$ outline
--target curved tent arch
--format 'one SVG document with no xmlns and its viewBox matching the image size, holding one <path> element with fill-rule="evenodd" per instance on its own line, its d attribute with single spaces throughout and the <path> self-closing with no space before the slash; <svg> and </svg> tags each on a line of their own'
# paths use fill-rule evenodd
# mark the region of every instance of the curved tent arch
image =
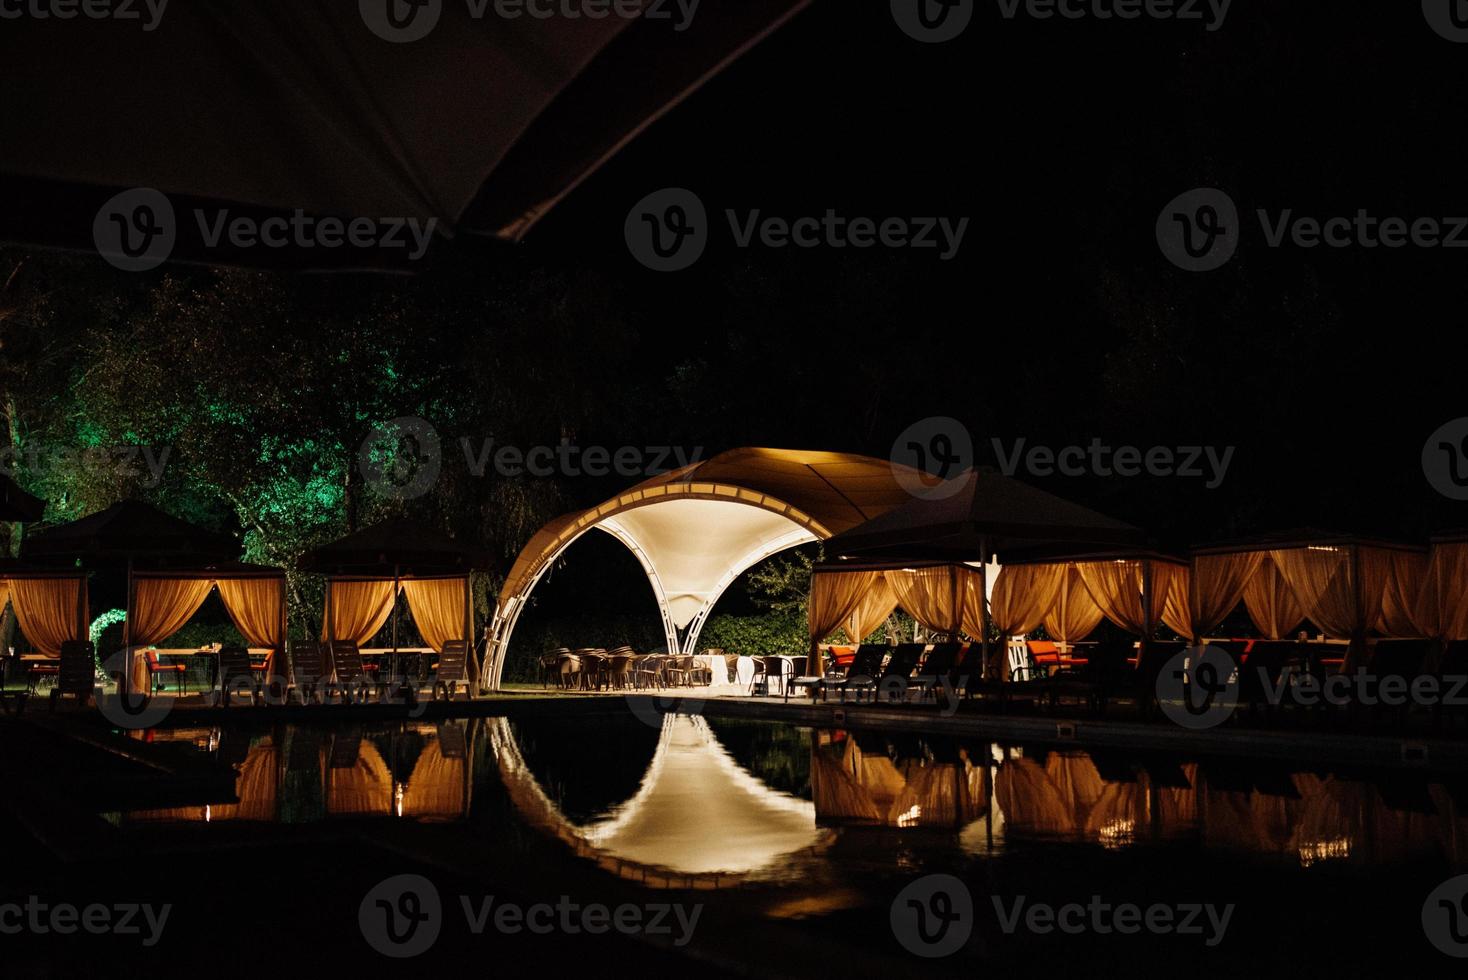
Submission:
<svg viewBox="0 0 1468 980">
<path fill-rule="evenodd" d="M 497 688 L 502 677 L 504 652 L 530 593 L 565 551 L 586 532 L 596 528 L 617 538 L 637 557 L 654 591 L 670 652 L 692 652 L 709 611 L 738 576 L 762 560 L 798 545 L 825 540 L 905 503 L 918 472 L 888 461 L 850 454 L 749 448 L 733 450 L 648 480 L 592 508 L 556 517 L 535 534 L 521 551 L 500 593 L 486 652 L 485 681 Z"/>
</svg>

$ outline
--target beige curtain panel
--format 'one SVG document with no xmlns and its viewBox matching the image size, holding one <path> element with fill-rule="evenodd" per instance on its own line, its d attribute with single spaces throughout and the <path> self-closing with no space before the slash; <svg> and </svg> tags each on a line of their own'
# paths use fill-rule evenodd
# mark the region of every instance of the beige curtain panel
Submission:
<svg viewBox="0 0 1468 980">
<path fill-rule="evenodd" d="M 897 606 L 897 600 L 884 576 L 879 575 L 876 581 L 858 602 L 856 607 L 841 625 L 851 643 L 860 643 L 886 621 Z"/>
<path fill-rule="evenodd" d="M 414 620 L 425 643 L 441 653 L 447 641 L 459 639 L 472 641 L 472 637 L 465 635 L 468 615 L 467 600 L 467 581 L 463 578 L 446 579 L 410 580 L 403 582 L 403 588 Z"/>
<path fill-rule="evenodd" d="M 870 590 L 883 578 L 880 571 L 853 571 L 847 572 L 819 571 L 814 574 L 808 608 L 810 636 L 813 645 L 826 638 L 849 619 Z"/>
<path fill-rule="evenodd" d="M 1468 542 L 1456 542 L 1433 546 L 1425 571 L 1423 584 L 1419 594 L 1415 619 L 1428 635 L 1437 636 L 1449 641 L 1468 639 Z"/>
<path fill-rule="evenodd" d="M 8 584 L 8 595 L 21 630 L 39 654 L 49 657 L 59 657 L 62 643 L 72 639 L 86 640 L 83 608 L 85 603 L 84 582 L 81 578 L 37 578 L 33 579 L 12 579 Z"/>
<path fill-rule="evenodd" d="M 890 570 L 885 573 L 886 579 L 897 599 L 898 604 L 925 628 L 938 633 L 955 635 L 963 631 L 964 587 L 959 566 L 944 565 L 906 570 Z"/>
<path fill-rule="evenodd" d="M 1062 564 L 1036 564 L 1003 567 L 996 578 L 992 594 L 991 609 L 991 622 L 1003 636 L 1024 636 L 1038 627 L 1055 605 L 1068 571 L 1067 566 Z"/>
<path fill-rule="evenodd" d="M 134 600 L 128 632 L 130 643 L 134 646 L 152 646 L 173 635 L 190 619 L 203 603 L 213 587 L 213 582 L 207 579 L 137 579 L 134 583 Z"/>
<path fill-rule="evenodd" d="M 1384 636 L 1394 638 L 1420 638 L 1434 635 L 1435 624 L 1419 617 L 1422 609 L 1420 600 L 1426 579 L 1428 556 L 1421 553 L 1397 551 L 1384 553 L 1382 557 L 1388 570 L 1383 585 L 1380 615 L 1375 629 Z"/>
<path fill-rule="evenodd" d="M 1161 620 L 1167 597 L 1176 586 L 1175 582 L 1185 571 L 1179 566 L 1164 562 L 1126 561 L 1076 563 L 1082 582 L 1105 617 L 1124 630 L 1140 636 L 1150 636 Z M 1148 563 L 1151 567 L 1151 618 L 1146 617 L 1142 597 L 1143 569 Z"/>
<path fill-rule="evenodd" d="M 1197 556 L 1190 567 L 1162 573 L 1171 580 L 1163 601 L 1162 620 L 1168 628 L 1196 643 L 1219 626 L 1227 615 L 1238 605 L 1250 580 L 1254 577 L 1265 560 L 1265 555 L 1259 551 L 1233 554 Z"/>
<path fill-rule="evenodd" d="M 1274 550 L 1269 553 L 1311 621 L 1330 637 L 1350 640 L 1342 670 L 1349 672 L 1355 669 L 1365 657 L 1367 630 L 1379 622 L 1387 582 L 1391 578 L 1396 550 L 1349 546 L 1338 548 L 1303 548 Z M 1351 561 L 1353 549 L 1356 561 Z"/>
<path fill-rule="evenodd" d="M 1264 637 L 1273 640 L 1283 639 L 1290 635 L 1305 618 L 1304 608 L 1272 559 L 1262 560 L 1257 571 L 1246 584 L 1243 596 L 1246 609 L 1254 625 Z"/>
<path fill-rule="evenodd" d="M 394 599 L 394 583 L 390 580 L 366 581 L 329 581 L 329 590 L 327 623 L 323 627 L 322 641 L 336 641 L 362 644 L 374 637 L 387 621 L 391 613 Z"/>
<path fill-rule="evenodd" d="M 1052 639 L 1065 643 L 1079 642 L 1094 631 L 1104 617 L 1102 612 L 1088 592 L 1075 565 L 1067 564 L 1060 579 L 1054 604 L 1046 614 L 1044 624 L 1047 633 Z"/>
<path fill-rule="evenodd" d="M 221 579 L 216 582 L 224 605 L 234 625 L 251 647 L 280 648 L 284 641 L 284 580 L 276 578 L 251 578 L 247 579 Z"/>
</svg>

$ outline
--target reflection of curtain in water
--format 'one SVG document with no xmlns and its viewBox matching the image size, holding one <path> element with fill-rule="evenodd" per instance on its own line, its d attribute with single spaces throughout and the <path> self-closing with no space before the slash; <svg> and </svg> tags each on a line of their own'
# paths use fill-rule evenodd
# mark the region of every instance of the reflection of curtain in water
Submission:
<svg viewBox="0 0 1468 980">
<path fill-rule="evenodd" d="M 818 817 L 823 821 L 906 826 L 955 827 L 981 817 L 985 806 L 982 761 L 974 766 L 962 752 L 954 762 L 938 762 L 914 758 L 895 763 L 884 754 L 864 751 L 853 737 L 840 744 L 814 745 L 812 755 L 812 783 Z"/>
</svg>

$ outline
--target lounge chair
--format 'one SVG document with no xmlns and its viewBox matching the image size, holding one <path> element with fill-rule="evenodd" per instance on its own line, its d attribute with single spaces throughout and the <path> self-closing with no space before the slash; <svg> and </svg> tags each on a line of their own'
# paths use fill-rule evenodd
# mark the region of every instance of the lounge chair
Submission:
<svg viewBox="0 0 1468 980">
<path fill-rule="evenodd" d="M 433 683 L 433 699 L 437 699 L 440 692 L 444 695 L 445 700 L 452 701 L 458 685 L 463 684 L 466 701 L 470 696 L 470 687 L 467 672 L 468 646 L 466 639 L 446 640 L 439 656 Z"/>
<path fill-rule="evenodd" d="M 1293 641 L 1265 641 L 1254 641 L 1248 649 L 1247 654 L 1240 656 L 1227 646 L 1223 647 L 1234 659 L 1239 671 L 1239 702 L 1248 709 L 1251 716 L 1263 709 L 1267 721 L 1273 720 L 1275 710 L 1284 706 L 1277 692 L 1283 692 L 1285 669 L 1291 659 L 1299 655 L 1299 644 Z"/>
<path fill-rule="evenodd" d="M 913 675 L 926 649 L 926 644 L 922 643 L 901 644 L 894 648 L 878 676 L 876 684 L 877 697 L 883 698 L 890 703 L 905 703 L 907 693 L 912 687 Z M 888 688 L 897 688 L 897 695 L 895 700 L 889 696 Z"/>
<path fill-rule="evenodd" d="M 344 703 L 350 703 L 356 694 L 370 690 L 375 691 L 381 701 L 387 689 L 387 684 L 372 677 L 365 667 L 357 643 L 349 641 L 331 641 L 329 649 L 334 682 L 339 690 Z"/>
<path fill-rule="evenodd" d="M 1412 705 L 1409 691 L 1411 683 L 1422 674 L 1423 665 L 1429 652 L 1429 641 L 1424 639 L 1383 639 L 1374 644 L 1366 669 L 1367 675 L 1374 677 L 1376 689 L 1373 693 L 1377 700 L 1376 704 L 1370 706 L 1369 716 L 1374 720 L 1388 714 L 1393 725 L 1398 728 L 1404 728 Z M 1399 694 L 1402 704 L 1388 705 L 1381 702 L 1381 684 L 1389 678 L 1400 681 Z M 1368 706 L 1359 704 L 1353 699 L 1351 707 L 1355 713 Z"/>
<path fill-rule="evenodd" d="M 61 697 L 71 696 L 84 706 L 94 697 L 96 679 L 93 643 L 86 641 L 69 640 L 61 644 L 56 685 L 50 693 L 50 706 L 53 711 Z"/>
<path fill-rule="evenodd" d="M 220 650 L 218 655 L 220 695 L 222 707 L 229 708 L 233 694 L 249 692 L 252 704 L 259 705 L 261 695 L 261 684 L 256 678 L 247 648 L 237 645 L 224 645 Z"/>
<path fill-rule="evenodd" d="M 832 689 L 838 692 L 840 699 L 844 703 L 847 691 L 855 691 L 859 703 L 862 691 L 870 691 L 875 698 L 876 680 L 881 673 L 883 661 L 891 648 L 885 644 L 862 644 L 851 662 L 843 679 L 830 685 L 823 685 L 821 689 L 823 693 Z"/>
<path fill-rule="evenodd" d="M 288 703 L 291 690 L 295 691 L 303 706 L 311 700 L 322 701 L 321 686 L 330 684 L 330 676 L 326 664 L 322 644 L 312 641 L 293 641 L 287 645 L 287 657 L 289 680 L 285 698 Z"/>
</svg>

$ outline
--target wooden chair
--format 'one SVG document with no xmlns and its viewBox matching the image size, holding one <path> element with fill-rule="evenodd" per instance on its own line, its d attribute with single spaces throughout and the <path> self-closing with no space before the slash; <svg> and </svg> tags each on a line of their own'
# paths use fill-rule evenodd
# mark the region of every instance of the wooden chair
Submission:
<svg viewBox="0 0 1468 980">
<path fill-rule="evenodd" d="M 564 690 L 573 690 L 582 686 L 582 678 L 583 666 L 581 658 L 572 652 L 558 657 L 556 671 L 558 687 Z"/>
<path fill-rule="evenodd" d="M 571 655 L 570 649 L 562 647 L 551 651 L 541 656 L 538 662 L 542 677 L 543 689 L 548 688 L 552 678 L 558 676 L 556 667 L 561 657 Z"/>
<path fill-rule="evenodd" d="M 150 691 L 160 691 L 169 674 L 176 678 L 176 693 L 181 695 L 185 692 L 188 667 L 186 663 L 171 662 L 167 663 L 163 662 L 155 649 L 149 648 L 144 653 L 148 676 Z M 163 675 L 163 680 L 154 680 L 159 675 Z"/>
<path fill-rule="evenodd" d="M 322 701 L 320 688 L 324 684 L 329 684 L 330 678 L 324 659 L 322 644 L 312 641 L 292 641 L 287 648 L 287 658 L 289 679 L 286 695 L 287 703 L 291 691 L 295 690 L 303 705 L 310 700 Z"/>
<path fill-rule="evenodd" d="M 353 692 L 374 691 L 382 701 L 388 685 L 376 679 L 367 671 L 356 643 L 349 641 L 332 641 L 329 646 L 333 677 L 344 703 L 350 703 L 353 699 Z"/>
<path fill-rule="evenodd" d="M 56 685 L 50 695 L 50 705 L 53 710 L 61 697 L 71 696 L 84 706 L 94 697 L 96 679 L 93 643 L 88 641 L 63 641 L 60 652 Z"/>
<path fill-rule="evenodd" d="M 257 678 L 247 648 L 237 645 L 224 645 L 220 650 L 218 655 L 221 704 L 225 709 L 229 707 L 233 695 L 241 688 L 249 692 L 252 704 L 258 706 L 261 695 L 261 683 Z"/>
<path fill-rule="evenodd" d="M 657 687 L 661 685 L 662 659 L 660 655 L 650 654 L 635 658 L 633 668 L 633 684 L 636 689 L 648 689 Z"/>
<path fill-rule="evenodd" d="M 460 639 L 446 641 L 440 654 L 434 680 L 433 697 L 436 701 L 441 691 L 446 700 L 452 701 L 458 685 L 463 684 L 466 701 L 471 697 L 467 671 L 468 649 L 467 641 Z"/>
</svg>

